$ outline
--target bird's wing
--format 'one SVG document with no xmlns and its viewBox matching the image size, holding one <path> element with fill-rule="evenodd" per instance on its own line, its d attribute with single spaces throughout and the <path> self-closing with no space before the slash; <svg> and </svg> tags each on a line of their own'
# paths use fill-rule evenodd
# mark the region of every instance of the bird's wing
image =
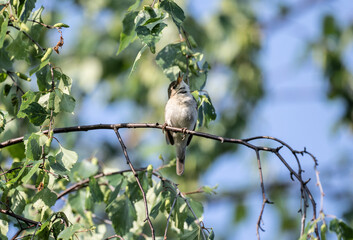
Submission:
<svg viewBox="0 0 353 240">
<path fill-rule="evenodd" d="M 189 135 L 189 137 L 187 141 L 187 147 L 189 145 L 193 136 L 194 135 Z M 196 122 L 193 128 L 193 132 L 194 131 L 196 127 Z"/>
<path fill-rule="evenodd" d="M 165 131 L 165 135 L 167 144 L 174 145 L 174 139 L 170 131 L 166 130 Z"/>
</svg>

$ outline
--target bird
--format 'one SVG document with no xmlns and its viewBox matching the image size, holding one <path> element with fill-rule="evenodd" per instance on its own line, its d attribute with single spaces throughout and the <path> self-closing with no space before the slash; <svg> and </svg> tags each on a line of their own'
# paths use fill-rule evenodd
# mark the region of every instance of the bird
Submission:
<svg viewBox="0 0 353 240">
<path fill-rule="evenodd" d="M 186 147 L 189 145 L 193 135 L 186 135 L 185 132 L 186 129 L 191 130 L 195 130 L 196 125 L 198 116 L 197 103 L 195 99 L 191 93 L 188 85 L 184 82 L 183 77 L 179 75 L 176 81 L 171 82 L 168 88 L 168 100 L 165 107 L 165 119 L 164 130 L 166 125 L 167 126 L 175 127 L 179 128 L 183 128 L 183 133 L 179 133 L 167 131 L 164 131 L 165 133 L 167 144 L 175 145 L 176 151 L 176 172 L 178 176 L 182 175 L 184 171 L 185 159 Z"/>
</svg>

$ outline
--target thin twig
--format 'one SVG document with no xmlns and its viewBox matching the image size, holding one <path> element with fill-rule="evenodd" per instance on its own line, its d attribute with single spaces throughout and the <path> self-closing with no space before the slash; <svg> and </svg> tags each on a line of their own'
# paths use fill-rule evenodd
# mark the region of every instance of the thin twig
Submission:
<svg viewBox="0 0 353 240">
<path fill-rule="evenodd" d="M 22 94 L 22 96 L 25 92 L 23 90 L 18 84 L 15 80 L 13 76 L 11 75 L 15 73 L 8 71 L 7 72 L 7 73 L 10 78 L 14 84 L 16 88 L 16 90 L 19 90 Z"/>
<path fill-rule="evenodd" d="M 146 217 L 145 221 L 147 221 L 150 227 L 151 231 L 152 239 L 155 240 L 155 231 L 151 220 L 149 214 L 147 200 L 146 195 L 144 191 L 140 181 L 138 177 L 138 175 L 133 166 L 129 158 L 127 151 L 127 149 L 123 141 L 117 128 L 118 127 L 114 127 L 114 131 L 119 141 L 121 146 L 128 165 L 129 165 L 135 177 L 137 183 L 142 193 L 143 198 L 145 207 L 145 213 Z"/>
<path fill-rule="evenodd" d="M 78 182 L 65 190 L 59 194 L 58 194 L 57 198 L 59 199 L 68 194 L 79 189 L 84 187 L 85 185 L 89 183 L 89 178 L 88 178 Z M 115 175 L 133 171 L 131 169 L 127 169 L 127 170 L 118 171 L 109 173 L 100 173 L 94 176 L 92 176 L 96 179 L 107 176 Z M 147 168 L 141 168 L 135 170 L 136 172 L 145 171 L 146 171 Z"/>
<path fill-rule="evenodd" d="M 21 32 L 28 38 L 43 52 L 44 52 L 47 50 L 44 48 L 36 41 L 26 32 L 24 31 L 20 31 L 22 30 L 18 27 L 11 24 L 8 25 L 16 29 Z"/>
<path fill-rule="evenodd" d="M 0 213 L 16 218 L 16 219 L 24 222 L 28 224 L 31 224 L 37 226 L 38 224 L 41 225 L 41 222 L 38 222 L 24 217 L 16 214 L 14 213 L 10 210 L 0 209 Z"/>
<path fill-rule="evenodd" d="M 259 230 L 260 228 L 263 232 L 264 230 L 261 226 L 262 218 L 264 210 L 266 203 L 269 203 L 268 199 L 267 201 L 265 190 L 263 178 L 263 174 L 261 164 L 260 155 L 258 150 L 254 151 L 256 152 L 257 161 L 259 172 L 260 180 L 262 195 L 263 200 L 261 209 L 260 214 L 258 218 L 256 229 L 256 231 L 257 239 L 260 240 L 260 237 Z"/>
<path fill-rule="evenodd" d="M 104 239 L 107 240 L 115 238 L 119 238 L 120 240 L 124 240 L 124 238 L 116 234 L 107 238 Z"/>
<path fill-rule="evenodd" d="M 30 22 L 36 23 L 45 27 L 49 29 L 59 29 L 59 27 L 55 27 L 51 25 L 48 25 L 44 23 L 34 20 L 30 19 L 27 19 L 27 21 L 32 21 Z"/>
<path fill-rule="evenodd" d="M 169 215 L 167 219 L 167 222 L 164 235 L 164 240 L 168 239 L 167 238 L 167 233 L 169 225 L 171 215 L 177 200 L 178 196 L 177 194 L 174 199 L 173 203 L 171 207 Z"/>
</svg>

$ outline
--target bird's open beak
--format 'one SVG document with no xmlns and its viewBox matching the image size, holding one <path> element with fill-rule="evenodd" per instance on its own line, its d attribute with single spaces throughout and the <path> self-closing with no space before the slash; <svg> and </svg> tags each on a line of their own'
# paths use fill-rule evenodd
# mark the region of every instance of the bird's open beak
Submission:
<svg viewBox="0 0 353 240">
<path fill-rule="evenodd" d="M 183 76 L 180 75 L 180 72 L 179 75 L 177 79 L 177 83 L 180 84 L 183 79 Z"/>
</svg>

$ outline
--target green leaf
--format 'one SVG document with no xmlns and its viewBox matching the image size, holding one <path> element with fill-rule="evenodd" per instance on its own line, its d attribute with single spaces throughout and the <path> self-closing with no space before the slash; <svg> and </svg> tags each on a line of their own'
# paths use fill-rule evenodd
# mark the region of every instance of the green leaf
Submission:
<svg viewBox="0 0 353 240">
<path fill-rule="evenodd" d="M 155 205 L 153 207 L 150 212 L 150 216 L 154 218 L 156 218 L 160 211 L 160 209 L 163 203 L 164 206 L 164 201 L 160 200 L 162 201 L 160 201 Z"/>
<path fill-rule="evenodd" d="M 9 84 L 5 84 L 3 91 L 4 96 L 7 97 L 12 87 L 13 86 Z"/>
<path fill-rule="evenodd" d="M 51 230 L 53 233 L 54 239 L 58 239 L 59 234 L 64 230 L 65 226 L 66 225 L 61 222 L 61 221 L 57 221 L 52 225 Z"/>
<path fill-rule="evenodd" d="M 76 193 L 70 194 L 69 195 L 68 199 L 69 203 L 73 209 L 83 216 L 85 216 L 85 208 L 84 210 L 85 202 L 85 195 L 84 191 L 77 191 Z"/>
<path fill-rule="evenodd" d="M 200 235 L 200 229 L 198 228 L 196 228 L 190 231 L 186 231 L 185 234 L 182 235 L 180 239 L 183 240 L 192 240 L 199 239 Z"/>
<path fill-rule="evenodd" d="M 338 219 L 334 219 L 330 222 L 329 226 L 329 230 L 332 232 L 336 233 L 337 237 L 337 239 L 344 240 L 349 240 L 353 239 L 353 231 L 352 227 L 348 226 L 347 224 L 342 221 Z"/>
<path fill-rule="evenodd" d="M 209 122 L 215 120 L 217 116 L 214 108 L 210 98 L 208 94 L 204 92 L 203 93 L 197 92 L 199 94 L 198 97 L 198 106 L 199 110 L 198 115 L 198 126 L 200 126 L 205 125 L 207 128 L 209 123 Z"/>
<path fill-rule="evenodd" d="M 22 103 L 19 111 L 17 115 L 17 117 L 21 118 L 25 118 L 27 115 L 22 111 L 28 108 L 31 103 L 36 102 L 37 102 L 38 98 L 38 95 L 33 92 L 29 90 L 22 96 Z"/>
<path fill-rule="evenodd" d="M 142 42 L 148 45 L 152 53 L 155 53 L 155 48 L 156 50 L 155 44 L 160 40 L 161 36 L 161 32 L 167 25 L 164 23 L 158 23 L 150 30 L 148 27 L 144 26 L 138 26 L 136 29 L 137 36 L 139 37 Z"/>
<path fill-rule="evenodd" d="M 128 8 L 128 11 L 133 11 L 138 9 L 141 4 L 143 0 L 136 0 L 135 3 Z"/>
<path fill-rule="evenodd" d="M 1 25 L 0 36 L 0 50 L 3 46 L 3 45 L 6 35 L 8 23 L 9 17 L 7 14 L 6 17 L 2 23 Z"/>
<path fill-rule="evenodd" d="M 43 141 L 45 137 L 44 134 L 40 133 L 32 133 L 32 134 L 28 136 L 27 134 L 25 137 L 24 143 L 25 145 L 25 150 L 26 158 L 34 161 L 39 160 L 41 159 L 42 155 L 42 151 Z M 42 142 L 41 139 L 40 139 L 42 136 Z"/>
<path fill-rule="evenodd" d="M 20 60 L 22 59 L 27 60 L 28 56 L 28 54 L 29 44 L 28 39 L 26 39 L 22 33 L 19 33 L 17 36 L 6 49 L 8 53 L 11 60 L 16 59 L 16 60 Z"/>
<path fill-rule="evenodd" d="M 48 91 L 50 88 L 51 90 L 51 83 L 50 85 L 51 80 L 50 67 L 47 65 L 45 66 L 36 72 L 37 82 L 37 86 L 38 84 L 39 91 Z M 30 74 L 32 75 L 31 72 Z"/>
<path fill-rule="evenodd" d="M 42 106 L 36 102 L 33 102 L 29 104 L 29 105 L 26 109 L 22 110 L 23 113 L 27 115 L 28 118 L 31 123 L 37 126 L 39 126 L 46 120 L 48 116 L 48 112 Z"/>
<path fill-rule="evenodd" d="M 183 10 L 173 1 L 169 0 L 165 0 L 161 2 L 160 7 L 170 14 L 174 22 L 177 26 L 179 28 L 185 19 L 185 16 Z"/>
<path fill-rule="evenodd" d="M 207 62 L 204 63 L 201 69 L 199 69 L 196 63 L 196 61 L 192 66 L 192 64 L 189 66 L 191 70 L 189 74 L 190 82 L 190 89 L 193 90 L 201 90 L 205 87 L 207 79 L 208 69 L 209 71 L 209 66 Z"/>
<path fill-rule="evenodd" d="M 67 174 L 67 170 L 68 171 L 60 160 L 58 160 L 53 156 L 49 156 L 48 158 L 50 166 L 56 174 L 60 175 L 64 175 Z"/>
<path fill-rule="evenodd" d="M 71 238 L 76 232 L 82 228 L 80 224 L 75 224 L 71 225 L 72 226 L 66 228 L 58 235 L 58 239 L 67 240 L 71 239 Z"/>
<path fill-rule="evenodd" d="M 26 184 L 38 169 L 40 165 L 43 162 L 41 161 L 38 161 L 34 162 L 34 166 L 33 164 L 30 170 L 22 179 L 23 184 Z"/>
<path fill-rule="evenodd" d="M 26 205 L 26 201 L 24 197 L 21 193 L 21 192 L 16 189 L 15 190 L 11 198 L 11 210 L 16 214 L 17 214 L 21 215 L 23 211 L 24 210 Z"/>
<path fill-rule="evenodd" d="M 13 60 L 9 58 L 8 51 L 4 48 L 0 48 L 0 63 L 1 61 L 0 67 L 0 71 L 2 71 L 6 72 L 7 70 L 11 70 L 12 68 L 12 64 Z"/>
<path fill-rule="evenodd" d="M 21 169 L 17 174 L 16 177 L 7 182 L 7 184 L 11 184 L 15 183 L 19 180 L 26 169 L 25 165 L 26 167 L 29 163 L 30 161 L 28 158 L 23 165 Z"/>
<path fill-rule="evenodd" d="M 60 149 L 57 155 L 56 154 L 56 159 L 62 162 L 63 166 L 68 170 L 70 170 L 77 161 L 78 160 L 78 156 L 76 152 L 66 149 L 60 145 Z"/>
<path fill-rule="evenodd" d="M 133 222 L 137 219 L 136 212 L 134 206 L 126 195 L 122 195 L 117 199 L 110 204 L 106 209 L 106 211 L 108 215 L 110 220 L 112 221 L 113 227 L 116 233 L 120 235 L 123 235 L 129 232 L 130 228 L 133 226 Z"/>
<path fill-rule="evenodd" d="M 7 220 L 0 219 L 0 239 L 1 239 L 7 240 L 8 238 L 7 239 L 7 234 L 9 230 L 9 221 Z"/>
<path fill-rule="evenodd" d="M 44 222 L 38 230 L 35 235 L 39 238 L 37 239 L 50 239 L 49 237 L 51 232 L 50 231 L 50 225 L 49 227 L 50 222 L 49 221 L 45 221 L 47 222 Z"/>
<path fill-rule="evenodd" d="M 184 224 L 188 216 L 187 207 L 186 203 L 180 198 L 178 198 L 176 202 L 176 204 L 174 210 L 175 214 L 174 215 L 174 220 L 177 227 L 178 228 L 183 230 L 184 228 Z"/>
<path fill-rule="evenodd" d="M 181 49 L 183 45 L 184 47 L 186 43 L 177 43 L 173 44 L 170 44 L 165 47 L 157 54 L 156 59 L 157 64 L 161 67 L 165 75 L 172 81 L 176 80 L 178 75 L 180 71 L 182 72 L 186 72 L 186 58 L 183 54 Z"/>
<path fill-rule="evenodd" d="M 189 203 L 195 214 L 198 218 L 201 218 L 203 214 L 203 207 L 202 203 L 201 203 L 190 198 L 188 198 Z M 194 217 L 190 211 L 189 212 L 190 215 L 193 219 Z"/>
<path fill-rule="evenodd" d="M 109 196 L 109 200 L 107 202 L 107 207 L 105 208 L 109 208 L 109 205 L 114 201 L 115 201 L 120 191 L 123 181 L 119 181 L 121 182 L 116 186 L 114 190 Z"/>
<path fill-rule="evenodd" d="M 129 77 L 130 78 L 132 73 L 135 71 L 137 63 L 141 57 L 143 53 L 147 48 L 147 47 L 146 43 L 140 50 L 137 55 L 132 66 L 132 68 L 130 72 Z"/>
<path fill-rule="evenodd" d="M 1 133 L 3 132 L 5 128 L 6 122 L 5 114 L 1 111 L 0 112 L 0 133 Z"/>
<path fill-rule="evenodd" d="M 136 26 L 148 26 L 150 30 L 151 29 L 157 24 L 161 22 L 165 17 L 165 14 L 158 8 L 153 8 L 149 6 L 144 6 L 143 10 L 139 11 L 139 12 L 135 19 Z"/>
<path fill-rule="evenodd" d="M 137 11 L 131 11 L 133 12 L 128 12 L 125 16 L 123 20 L 123 31 L 120 35 L 120 41 L 119 48 L 117 54 L 117 55 L 120 53 L 133 42 L 136 38 L 135 28 L 135 24 L 134 21 L 138 13 Z"/>
<path fill-rule="evenodd" d="M 7 147 L 6 149 L 10 154 L 12 158 L 16 158 L 21 159 L 25 158 L 25 146 L 23 142 L 18 144 L 17 144 Z"/>
<path fill-rule="evenodd" d="M 74 110 L 76 101 L 75 100 L 72 96 L 65 93 L 61 95 L 60 108 L 61 111 L 72 113 Z M 59 97 L 58 92 L 60 91 L 56 90 L 55 91 L 55 92 Z"/>
<path fill-rule="evenodd" d="M 20 18 L 22 22 L 26 22 L 33 9 L 35 6 L 35 4 L 36 0 L 26 0 L 24 5 L 22 9 L 22 11 L 20 15 Z"/>
<path fill-rule="evenodd" d="M 95 203 L 103 201 L 104 197 L 104 196 L 101 190 L 97 181 L 94 177 L 90 177 L 89 180 L 89 187 L 92 198 Z"/>
<path fill-rule="evenodd" d="M 45 188 L 38 192 L 33 198 L 33 207 L 37 209 L 38 210 L 43 209 L 44 212 L 47 208 L 48 208 L 52 207 L 56 202 L 57 201 L 57 197 L 56 193 L 49 189 L 45 187 Z"/>
<path fill-rule="evenodd" d="M 33 91 L 27 91 L 22 97 L 22 103 L 19 111 L 17 115 L 17 117 L 22 118 L 26 117 L 28 118 L 30 122 L 37 126 L 41 125 L 47 118 L 48 117 L 48 113 L 42 106 L 37 103 L 38 97 L 39 95 L 32 92 Z"/>
<path fill-rule="evenodd" d="M 50 63 L 49 62 L 50 59 L 45 60 L 47 61 L 42 62 L 37 66 L 31 70 L 30 69 L 29 75 L 30 73 L 30 76 L 37 72 Z"/>
</svg>

